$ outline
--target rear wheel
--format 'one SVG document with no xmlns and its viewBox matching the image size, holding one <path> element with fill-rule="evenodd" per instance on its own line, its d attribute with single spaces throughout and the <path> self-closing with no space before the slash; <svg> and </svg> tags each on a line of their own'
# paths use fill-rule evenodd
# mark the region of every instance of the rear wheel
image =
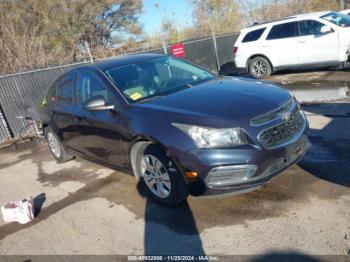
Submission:
<svg viewBox="0 0 350 262">
<path fill-rule="evenodd" d="M 269 62 L 266 58 L 258 56 L 258 57 L 253 58 L 249 63 L 249 72 L 252 77 L 259 79 L 265 78 L 271 75 L 272 71 L 272 68 Z"/>
<path fill-rule="evenodd" d="M 179 205 L 183 201 L 185 200 L 188 194 L 184 181 L 179 170 L 175 165 L 171 159 L 156 145 L 152 144 L 145 149 L 143 155 L 140 159 L 138 164 L 138 168 L 142 174 L 142 178 L 148 190 L 151 197 L 157 201 L 163 204 L 173 206 Z"/>
<path fill-rule="evenodd" d="M 47 141 L 49 146 L 49 148 L 52 154 L 57 161 L 58 162 L 65 162 L 70 160 L 74 157 L 68 153 L 64 148 L 58 137 L 52 129 L 51 127 L 46 127 L 44 130 Z"/>
</svg>

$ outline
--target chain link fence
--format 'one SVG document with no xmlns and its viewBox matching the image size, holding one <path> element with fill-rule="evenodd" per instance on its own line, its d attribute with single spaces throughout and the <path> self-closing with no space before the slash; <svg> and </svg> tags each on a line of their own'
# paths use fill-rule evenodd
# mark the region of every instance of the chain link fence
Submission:
<svg viewBox="0 0 350 262">
<path fill-rule="evenodd" d="M 211 38 L 204 38 L 206 39 L 197 40 L 186 42 L 183 43 L 185 47 L 185 58 L 193 63 L 201 66 L 209 71 L 216 72 L 218 71 L 217 61 L 214 44 L 215 39 Z M 169 49 L 169 54 L 171 54 L 170 50 Z"/>
<path fill-rule="evenodd" d="M 30 117 L 35 120 L 40 120 L 40 114 L 39 105 L 42 98 L 55 79 L 63 72 L 67 69 L 85 63 L 80 63 L 32 71 L 4 76 L 0 76 L 0 143 L 23 137 L 28 133 L 29 126 L 25 118 Z M 234 43 L 238 37 L 237 33 L 188 41 L 184 41 L 185 51 L 185 59 L 186 59 L 213 72 L 217 72 L 233 63 L 233 54 L 232 50 Z M 140 51 L 133 53 L 148 53 L 171 54 L 171 47 L 161 48 Z"/>
</svg>

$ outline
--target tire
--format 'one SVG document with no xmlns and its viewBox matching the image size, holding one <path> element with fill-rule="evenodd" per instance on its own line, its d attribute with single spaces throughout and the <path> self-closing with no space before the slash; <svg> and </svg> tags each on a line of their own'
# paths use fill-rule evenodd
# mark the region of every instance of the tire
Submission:
<svg viewBox="0 0 350 262">
<path fill-rule="evenodd" d="M 66 151 L 63 146 L 60 140 L 51 127 L 46 127 L 44 130 L 45 136 L 50 150 L 53 156 L 59 164 L 60 163 L 66 162 L 73 159 L 73 156 Z"/>
<path fill-rule="evenodd" d="M 141 175 L 141 179 L 150 196 L 159 203 L 170 206 L 176 206 L 182 203 L 188 197 L 188 192 L 183 178 L 178 168 L 172 160 L 156 145 L 152 144 L 147 147 L 140 158 L 137 164 Z"/>
<path fill-rule="evenodd" d="M 266 58 L 259 56 L 254 58 L 249 62 L 249 66 L 248 71 L 249 69 L 249 74 L 254 78 L 258 79 L 262 79 L 267 77 L 271 75 L 272 71 L 272 68 L 270 63 Z"/>
</svg>

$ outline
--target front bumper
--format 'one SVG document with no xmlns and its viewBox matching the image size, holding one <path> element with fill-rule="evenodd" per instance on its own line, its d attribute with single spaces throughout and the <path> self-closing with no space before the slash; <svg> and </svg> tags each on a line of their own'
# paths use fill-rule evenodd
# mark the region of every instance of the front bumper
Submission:
<svg viewBox="0 0 350 262">
<path fill-rule="evenodd" d="M 227 149 L 214 149 L 208 150 L 202 149 L 198 149 L 192 152 L 181 161 L 181 165 L 184 170 L 195 170 L 199 173 L 199 178 L 192 180 L 188 180 L 188 188 L 191 194 L 204 196 L 232 194 L 241 193 L 253 190 L 259 187 L 281 172 L 299 161 L 307 151 L 311 145 L 306 136 L 306 128 L 302 135 L 294 142 L 284 147 L 272 150 L 266 150 L 253 146 L 249 146 L 245 148 Z M 213 179 L 214 176 L 220 178 L 220 174 L 229 179 L 221 178 L 221 179 Z"/>
</svg>

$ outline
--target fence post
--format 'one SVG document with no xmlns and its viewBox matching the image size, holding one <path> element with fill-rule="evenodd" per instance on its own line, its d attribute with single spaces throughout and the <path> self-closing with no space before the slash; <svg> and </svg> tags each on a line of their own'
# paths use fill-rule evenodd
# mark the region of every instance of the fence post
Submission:
<svg viewBox="0 0 350 262">
<path fill-rule="evenodd" d="M 216 36 L 214 32 L 212 35 L 212 36 L 214 47 L 215 56 L 216 58 L 217 70 L 218 74 L 220 71 L 220 64 L 218 56 L 218 52 L 217 47 Z"/>
<path fill-rule="evenodd" d="M 344 0 L 340 0 L 340 4 L 341 8 L 340 6 L 341 10 L 344 10 L 346 5 L 346 1 Z"/>
<path fill-rule="evenodd" d="M 88 51 L 89 58 L 91 63 L 94 63 L 93 55 L 92 55 L 90 47 L 87 41 L 85 40 L 84 42 L 87 53 Z"/>
<path fill-rule="evenodd" d="M 165 55 L 169 54 L 168 53 L 168 51 L 165 41 L 163 41 L 163 50 Z"/>
</svg>

